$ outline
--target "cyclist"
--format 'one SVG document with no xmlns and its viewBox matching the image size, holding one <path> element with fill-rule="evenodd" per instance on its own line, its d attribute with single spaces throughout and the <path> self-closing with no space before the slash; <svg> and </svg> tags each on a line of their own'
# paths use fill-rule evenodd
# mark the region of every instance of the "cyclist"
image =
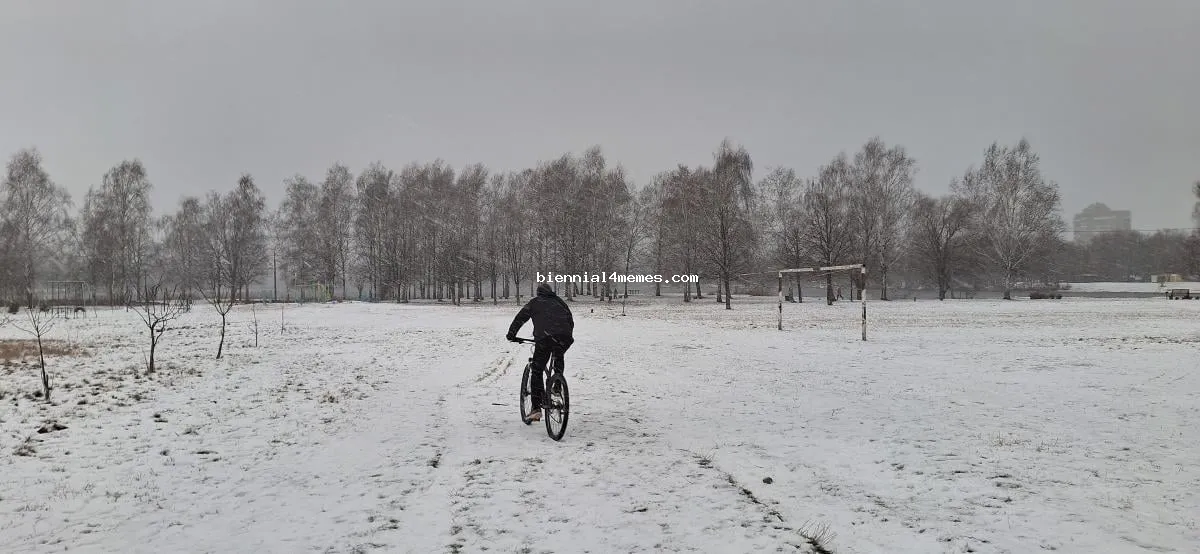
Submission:
<svg viewBox="0 0 1200 554">
<path fill-rule="evenodd" d="M 543 371 L 552 355 L 560 372 L 565 369 L 564 355 L 573 343 L 573 318 L 569 307 L 553 290 L 548 283 L 540 283 L 537 288 L 537 294 L 525 304 L 515 316 L 506 335 L 506 339 L 513 342 L 518 342 L 517 333 L 526 322 L 532 319 L 535 345 L 531 375 L 531 389 L 530 393 L 532 408 L 528 420 L 533 421 L 540 420 L 542 397 L 544 392 Z"/>
</svg>

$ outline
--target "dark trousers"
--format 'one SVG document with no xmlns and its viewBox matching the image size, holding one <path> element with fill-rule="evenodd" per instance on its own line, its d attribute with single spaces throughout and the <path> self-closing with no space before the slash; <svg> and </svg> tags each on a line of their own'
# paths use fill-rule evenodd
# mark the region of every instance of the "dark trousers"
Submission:
<svg viewBox="0 0 1200 554">
<path fill-rule="evenodd" d="M 536 411 L 541 409 L 545 386 L 544 387 L 543 372 L 552 356 L 558 372 L 562 373 L 565 369 L 565 353 L 573 343 L 573 339 L 569 337 L 549 336 L 536 340 L 531 371 L 531 389 L 530 393 L 532 409 Z"/>
</svg>

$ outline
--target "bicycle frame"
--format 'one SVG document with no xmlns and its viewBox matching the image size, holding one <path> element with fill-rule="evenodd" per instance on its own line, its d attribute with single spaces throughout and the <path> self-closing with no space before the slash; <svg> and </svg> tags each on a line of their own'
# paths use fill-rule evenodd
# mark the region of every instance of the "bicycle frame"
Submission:
<svg viewBox="0 0 1200 554">
<path fill-rule="evenodd" d="M 542 370 L 542 371 L 547 379 L 555 374 L 555 370 L 561 369 L 556 366 L 556 358 L 552 353 L 546 365 Z M 518 337 L 518 343 L 528 343 L 531 347 L 531 353 L 528 359 L 528 363 L 532 364 L 534 358 L 533 353 L 536 349 L 536 340 Z"/>
</svg>

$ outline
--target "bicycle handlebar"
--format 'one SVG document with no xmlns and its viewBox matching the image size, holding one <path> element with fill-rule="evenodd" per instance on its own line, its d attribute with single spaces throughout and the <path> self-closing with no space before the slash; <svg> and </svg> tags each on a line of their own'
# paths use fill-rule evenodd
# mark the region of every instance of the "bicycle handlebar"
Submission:
<svg viewBox="0 0 1200 554">
<path fill-rule="evenodd" d="M 533 343 L 536 341 L 533 339 L 520 337 L 516 337 L 514 342 L 521 343 Z"/>
</svg>

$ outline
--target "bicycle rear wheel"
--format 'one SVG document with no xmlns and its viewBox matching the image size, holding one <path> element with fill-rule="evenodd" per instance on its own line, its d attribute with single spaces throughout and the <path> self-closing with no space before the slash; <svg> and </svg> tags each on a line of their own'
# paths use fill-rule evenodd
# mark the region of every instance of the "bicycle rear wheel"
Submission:
<svg viewBox="0 0 1200 554">
<path fill-rule="evenodd" d="M 569 396 L 567 383 L 562 373 L 555 373 L 546 384 L 545 398 L 543 404 L 545 422 L 548 435 L 555 441 L 560 441 L 565 434 L 569 413 Z"/>
<path fill-rule="evenodd" d="M 521 381 L 521 387 L 519 397 L 519 404 L 521 420 L 528 426 L 532 423 L 528 418 L 532 411 L 531 384 L 531 367 L 528 363 L 524 369 Z"/>
</svg>

